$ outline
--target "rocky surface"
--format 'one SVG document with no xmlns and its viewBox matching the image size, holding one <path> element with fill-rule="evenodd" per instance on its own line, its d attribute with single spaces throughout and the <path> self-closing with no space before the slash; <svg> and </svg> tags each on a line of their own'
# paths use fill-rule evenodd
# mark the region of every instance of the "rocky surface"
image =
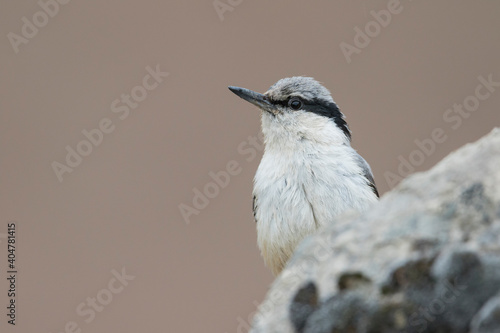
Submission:
<svg viewBox="0 0 500 333">
<path fill-rule="evenodd" d="M 487 136 L 454 152 L 429 171 L 412 175 L 390 192 L 370 211 L 360 216 L 344 216 L 329 227 L 303 241 L 294 254 L 287 267 L 275 281 L 254 319 L 252 332 L 302 332 L 306 333 L 359 332 L 500 332 L 500 129 L 496 129 Z"/>
</svg>

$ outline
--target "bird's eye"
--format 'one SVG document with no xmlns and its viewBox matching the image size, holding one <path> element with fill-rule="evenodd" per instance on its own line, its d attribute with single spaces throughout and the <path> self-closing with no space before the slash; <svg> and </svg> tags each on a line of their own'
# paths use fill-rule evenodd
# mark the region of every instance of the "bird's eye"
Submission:
<svg viewBox="0 0 500 333">
<path fill-rule="evenodd" d="M 295 110 L 298 110 L 302 107 L 302 103 L 300 99 L 296 98 L 291 98 L 288 103 L 289 107 L 290 107 Z"/>
</svg>

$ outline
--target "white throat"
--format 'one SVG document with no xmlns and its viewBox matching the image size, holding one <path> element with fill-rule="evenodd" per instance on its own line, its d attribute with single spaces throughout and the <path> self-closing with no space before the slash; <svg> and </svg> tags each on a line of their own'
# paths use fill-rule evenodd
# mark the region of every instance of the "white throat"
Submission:
<svg viewBox="0 0 500 333">
<path fill-rule="evenodd" d="M 275 115 L 270 114 L 266 112 L 262 112 L 261 123 L 262 121 L 262 129 L 265 139 L 266 149 L 278 149 L 297 148 L 302 145 L 310 145 L 314 146 L 327 145 L 329 146 L 344 145 L 350 146 L 350 141 L 343 131 L 337 127 L 333 120 L 319 115 L 304 111 L 298 111 L 294 112 L 286 112 Z"/>
</svg>

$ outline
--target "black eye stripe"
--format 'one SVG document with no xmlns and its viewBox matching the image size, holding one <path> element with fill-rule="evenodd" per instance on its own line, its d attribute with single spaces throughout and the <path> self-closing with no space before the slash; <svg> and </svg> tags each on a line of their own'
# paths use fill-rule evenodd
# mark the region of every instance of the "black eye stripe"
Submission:
<svg viewBox="0 0 500 333">
<path fill-rule="evenodd" d="M 299 99 L 302 103 L 301 109 L 307 112 L 311 112 L 321 116 L 327 117 L 333 120 L 349 139 L 351 138 L 351 134 L 349 129 L 346 123 L 340 110 L 336 104 L 332 102 L 323 100 L 322 99 L 306 100 L 295 96 L 290 97 L 285 100 L 269 100 L 272 104 L 277 105 L 288 108 L 288 103 L 291 98 L 295 98 Z"/>
<path fill-rule="evenodd" d="M 291 99 L 298 99 L 303 105 L 307 111 L 310 111 L 316 113 L 322 113 L 320 112 L 316 112 L 322 109 L 331 109 L 336 108 L 336 104 L 320 100 L 306 100 L 302 98 L 294 96 L 291 97 L 290 97 L 285 100 L 276 100 L 268 99 L 273 105 L 277 105 L 285 107 L 288 107 Z"/>
<path fill-rule="evenodd" d="M 285 107 L 287 106 L 288 100 L 269 100 L 269 102 L 270 102 L 274 105 L 279 105 Z"/>
<path fill-rule="evenodd" d="M 294 96 L 293 96 L 291 97 L 290 97 L 285 100 L 271 100 L 270 98 L 269 102 L 270 102 L 274 105 L 279 105 L 284 107 L 288 107 L 289 105 L 289 101 L 292 99 L 297 99 L 301 101 L 303 105 L 305 102 L 302 98 Z"/>
<path fill-rule="evenodd" d="M 332 119 L 336 124 L 350 140 L 351 134 L 346 122 L 345 121 L 343 115 L 338 107 L 336 103 L 328 101 L 320 100 L 316 100 L 311 102 L 307 102 L 303 108 L 304 110 Z"/>
</svg>

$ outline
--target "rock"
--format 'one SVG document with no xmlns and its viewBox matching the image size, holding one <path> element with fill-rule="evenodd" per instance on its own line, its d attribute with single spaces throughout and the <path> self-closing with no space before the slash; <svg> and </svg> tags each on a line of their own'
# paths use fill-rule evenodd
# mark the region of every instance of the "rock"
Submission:
<svg viewBox="0 0 500 333">
<path fill-rule="evenodd" d="M 293 325 L 297 330 L 302 331 L 309 317 L 316 309 L 318 305 L 317 293 L 316 286 L 311 282 L 309 282 L 297 292 L 292 301 L 290 307 L 290 317 L 292 321 Z"/>
<path fill-rule="evenodd" d="M 471 333 L 500 333 L 500 293 L 494 297 L 489 300 L 482 308 L 473 319 L 471 325 Z"/>
<path fill-rule="evenodd" d="M 385 196 L 369 211 L 361 215 L 352 214 L 343 216 L 326 228 L 307 238 L 300 244 L 284 271 L 277 277 L 254 319 L 252 332 L 298 332 L 302 333 L 363 332 L 499 332 L 500 322 L 500 129 L 495 129 L 489 135 L 452 153 L 429 171 L 412 175 Z"/>
</svg>

